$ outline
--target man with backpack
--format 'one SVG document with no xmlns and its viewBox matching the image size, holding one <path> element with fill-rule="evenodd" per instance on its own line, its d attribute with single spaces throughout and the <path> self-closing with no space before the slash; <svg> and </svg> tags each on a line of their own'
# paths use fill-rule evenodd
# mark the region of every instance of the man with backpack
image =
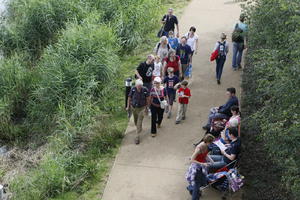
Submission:
<svg viewBox="0 0 300 200">
<path fill-rule="evenodd" d="M 161 23 L 163 24 L 162 32 L 160 36 L 167 36 L 168 38 L 169 31 L 173 31 L 174 33 L 175 28 L 175 24 L 176 26 L 177 32 L 176 37 L 179 37 L 179 28 L 177 16 L 173 15 L 173 9 L 171 8 L 170 7 L 167 14 L 163 16 Z"/>
<path fill-rule="evenodd" d="M 233 70 L 242 69 L 241 64 L 243 51 L 246 47 L 247 49 L 246 40 L 246 34 L 248 30 L 248 25 L 244 23 L 246 18 L 247 17 L 243 14 L 241 14 L 240 18 L 238 23 L 235 24 L 233 34 L 232 32 L 233 51 L 233 55 L 232 64 Z"/>
<path fill-rule="evenodd" d="M 214 51 L 218 50 L 218 57 L 216 59 L 216 75 L 217 83 L 219 84 L 222 82 L 220 82 L 223 69 L 226 59 L 226 55 L 227 55 L 229 50 L 229 46 L 227 42 L 226 41 L 226 37 L 227 37 L 225 33 L 222 33 L 220 38 L 221 40 L 222 41 L 218 41 L 215 46 Z"/>
</svg>

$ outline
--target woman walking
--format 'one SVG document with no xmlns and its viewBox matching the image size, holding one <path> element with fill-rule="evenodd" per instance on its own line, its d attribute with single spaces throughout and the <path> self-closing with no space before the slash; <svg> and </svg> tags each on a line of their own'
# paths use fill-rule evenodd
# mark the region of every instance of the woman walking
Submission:
<svg viewBox="0 0 300 200">
<path fill-rule="evenodd" d="M 173 68 L 174 75 L 181 79 L 183 75 L 182 73 L 182 69 L 181 64 L 180 57 L 176 55 L 176 51 L 172 49 L 171 49 L 168 54 L 168 57 L 165 58 L 163 64 L 164 76 L 165 78 L 168 74 L 167 73 L 167 69 L 169 68 Z"/>
<path fill-rule="evenodd" d="M 197 54 L 198 48 L 198 35 L 196 33 L 196 28 L 193 26 L 192 26 L 189 31 L 189 32 L 185 34 L 185 36 L 187 39 L 187 43 L 190 47 L 192 51 L 191 57 L 190 59 L 190 63 L 192 63 L 192 56 L 195 54 Z"/>
<path fill-rule="evenodd" d="M 163 118 L 164 111 L 166 104 L 167 101 L 168 103 L 168 99 L 166 90 L 161 84 L 162 81 L 160 77 L 156 77 L 153 82 L 155 84 L 154 85 L 150 92 L 150 100 L 151 106 L 150 104 L 151 114 L 151 133 L 152 137 L 155 137 L 157 133 L 157 128 L 160 128 Z"/>
<path fill-rule="evenodd" d="M 218 51 L 218 56 L 216 60 L 216 75 L 217 83 L 219 84 L 222 82 L 220 82 L 224 65 L 226 60 L 226 57 L 229 51 L 229 46 L 226 40 L 227 37 L 225 33 L 222 33 L 220 38 L 221 40 L 217 42 L 213 51 L 219 50 Z"/>
<path fill-rule="evenodd" d="M 167 57 L 168 53 L 171 48 L 169 44 L 168 43 L 168 38 L 166 36 L 162 36 L 160 40 L 160 42 L 158 42 L 154 49 L 154 51 L 155 55 L 159 56 L 161 60 L 162 62 L 163 60 L 163 59 Z"/>
</svg>

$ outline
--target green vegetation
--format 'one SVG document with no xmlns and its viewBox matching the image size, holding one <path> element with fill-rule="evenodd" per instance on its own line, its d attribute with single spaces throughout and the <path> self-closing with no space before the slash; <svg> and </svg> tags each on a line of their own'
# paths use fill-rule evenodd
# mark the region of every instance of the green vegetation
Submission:
<svg viewBox="0 0 300 200">
<path fill-rule="evenodd" d="M 300 193 L 300 156 L 299 152 L 300 144 L 300 80 L 299 76 L 300 70 L 300 14 L 299 16 L 300 5 L 299 0 L 255 0 L 249 2 L 249 6 L 245 9 L 248 13 L 250 26 L 249 41 L 249 49 L 247 57 L 246 67 L 243 77 L 243 114 L 244 120 L 243 127 L 244 138 L 246 150 L 243 154 L 242 169 L 247 179 L 247 186 L 245 192 L 245 199 L 270 199 L 274 200 L 293 199 L 299 199 Z"/>
<path fill-rule="evenodd" d="M 9 185 L 14 199 L 23 200 L 54 199 L 99 199 L 104 177 L 107 173 L 113 156 L 120 142 L 127 124 L 126 116 L 124 111 L 123 82 L 126 76 L 132 75 L 132 71 L 140 61 L 144 59 L 156 40 L 155 35 L 159 27 L 158 21 L 165 8 L 159 0 L 89 0 L 84 2 L 77 0 L 64 1 L 56 0 L 15 0 L 10 2 L 8 13 L 1 22 L 0 44 L 5 57 L 0 62 L 0 139 L 11 145 L 26 149 L 37 149 L 43 144 L 47 151 L 41 158 L 39 162 L 29 164 L 26 173 L 18 174 Z M 172 2 L 182 4 L 183 0 L 177 0 Z M 1 175 L 6 174 L 5 170 L 1 170 Z"/>
</svg>

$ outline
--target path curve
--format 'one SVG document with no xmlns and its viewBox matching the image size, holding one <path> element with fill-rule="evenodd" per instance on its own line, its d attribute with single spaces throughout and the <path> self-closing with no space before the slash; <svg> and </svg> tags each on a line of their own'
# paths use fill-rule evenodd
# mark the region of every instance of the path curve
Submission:
<svg viewBox="0 0 300 200">
<path fill-rule="evenodd" d="M 135 134 L 132 119 L 129 124 L 125 137 L 110 174 L 103 196 L 102 200 L 186 200 L 191 198 L 185 188 L 187 184 L 185 178 L 185 174 L 188 167 L 188 159 L 191 155 L 194 149 L 192 144 L 198 140 L 205 134 L 201 128 L 203 124 L 207 119 L 208 111 L 210 107 L 223 104 L 226 99 L 225 92 L 226 88 L 233 86 L 237 89 L 237 94 L 240 94 L 240 72 L 231 70 L 231 51 L 225 65 L 221 85 L 217 85 L 215 78 L 215 64 L 209 62 L 210 54 L 221 32 L 226 32 L 229 39 L 233 27 L 239 16 L 241 10 L 238 4 L 232 1 L 222 0 L 192 0 L 186 8 L 180 20 L 180 29 L 182 34 L 192 26 L 196 26 L 199 37 L 199 53 L 194 57 L 193 64 L 193 77 L 191 87 L 192 95 L 191 102 L 188 109 L 187 119 L 181 124 L 175 126 L 175 115 L 170 119 L 165 118 L 156 138 L 150 138 L 150 120 L 148 116 L 144 121 L 144 129 L 141 140 L 141 144 L 137 146 L 133 142 Z M 220 198 L 220 193 L 211 189 L 209 189 L 204 192 L 202 199 L 216 200 Z"/>
</svg>

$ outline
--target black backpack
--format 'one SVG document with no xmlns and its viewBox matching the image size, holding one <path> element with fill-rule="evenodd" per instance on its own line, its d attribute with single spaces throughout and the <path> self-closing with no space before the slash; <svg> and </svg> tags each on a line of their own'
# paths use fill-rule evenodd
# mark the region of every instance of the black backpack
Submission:
<svg viewBox="0 0 300 200">
<path fill-rule="evenodd" d="M 218 50 L 219 53 L 218 54 L 219 58 L 221 55 L 222 57 L 226 56 L 226 41 L 223 42 L 225 43 L 221 43 L 219 40 L 218 45 L 219 43 Z"/>
<path fill-rule="evenodd" d="M 232 41 L 235 42 L 240 43 L 244 42 L 243 31 L 239 26 L 238 23 L 237 23 L 234 30 L 232 34 Z"/>
</svg>

